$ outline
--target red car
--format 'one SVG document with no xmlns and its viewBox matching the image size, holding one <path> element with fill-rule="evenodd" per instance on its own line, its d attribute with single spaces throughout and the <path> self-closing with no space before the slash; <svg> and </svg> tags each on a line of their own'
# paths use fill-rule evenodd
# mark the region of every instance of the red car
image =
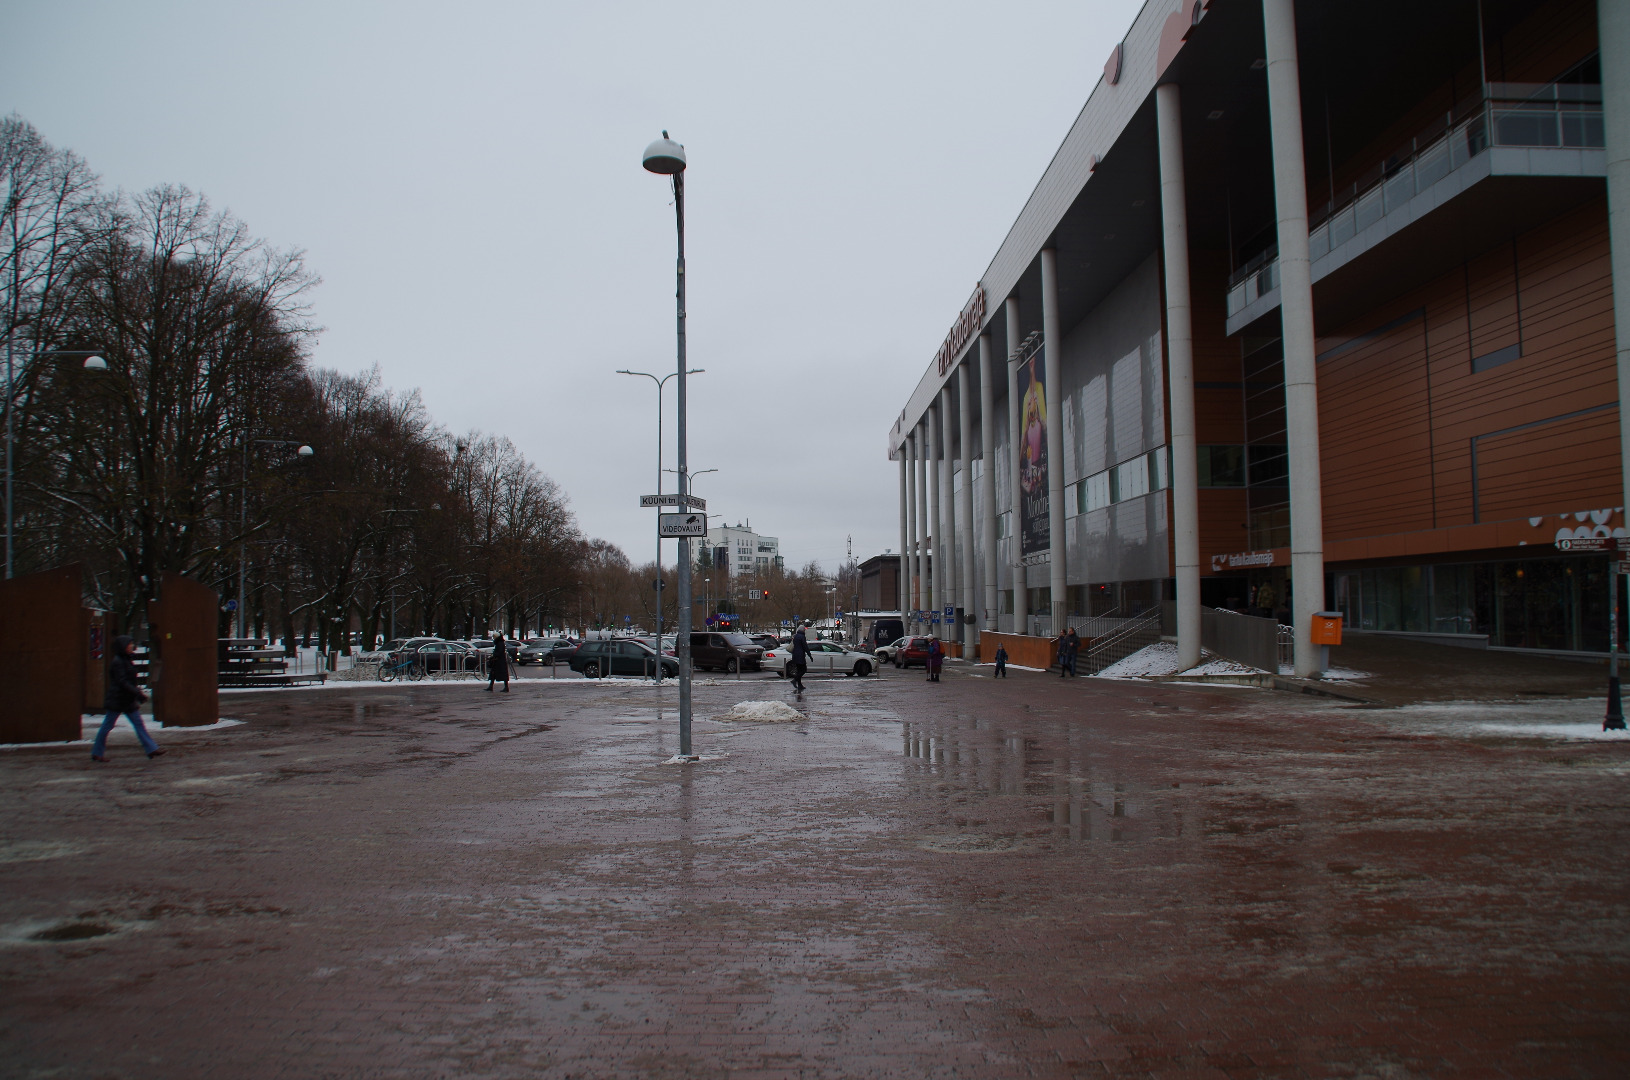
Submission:
<svg viewBox="0 0 1630 1080">
<path fill-rule="evenodd" d="M 895 668 L 901 668 L 913 666 L 926 666 L 928 650 L 929 637 L 911 637 L 902 646 L 895 651 L 893 661 Z"/>
</svg>

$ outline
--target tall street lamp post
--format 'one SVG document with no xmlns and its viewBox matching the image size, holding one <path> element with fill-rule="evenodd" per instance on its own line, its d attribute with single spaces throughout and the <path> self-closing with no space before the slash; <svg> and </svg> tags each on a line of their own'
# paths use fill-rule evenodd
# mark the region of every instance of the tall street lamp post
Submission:
<svg viewBox="0 0 1630 1080">
<path fill-rule="evenodd" d="M 658 392 L 657 442 L 658 448 L 658 469 L 656 494 L 662 494 L 663 473 L 667 471 L 662 466 L 663 445 L 662 440 L 662 392 L 667 381 L 681 374 L 676 371 L 660 378 L 653 374 L 625 369 L 618 369 L 617 373 L 634 376 L 642 376 L 651 379 L 656 385 Z M 657 619 L 657 651 L 660 655 L 663 630 L 663 587 L 661 560 L 661 538 L 659 533 L 656 543 L 656 580 L 654 587 L 658 594 L 656 599 Z M 656 666 L 656 679 L 659 683 L 662 678 L 662 666 L 660 662 Z M 692 369 L 685 374 L 703 373 L 704 369 Z"/>
<path fill-rule="evenodd" d="M 14 576 L 14 454 L 15 450 L 14 419 L 15 394 L 14 389 L 14 329 L 8 328 L 6 350 L 5 453 L 5 486 L 4 497 L 5 531 L 4 576 L 8 580 Z M 50 356 L 67 357 L 84 356 L 84 369 L 94 372 L 106 371 L 108 366 L 105 360 L 93 350 L 45 350 L 35 353 L 36 361 Z"/>
<path fill-rule="evenodd" d="M 682 509 L 686 509 L 688 456 L 687 448 L 686 339 L 683 173 L 686 167 L 685 148 L 670 139 L 665 130 L 661 138 L 648 145 L 643 154 L 643 167 L 650 172 L 671 177 L 675 200 L 677 237 L 676 281 L 677 377 L 677 449 L 678 491 Z M 679 576 L 677 657 L 679 669 L 680 757 L 692 758 L 692 663 L 690 640 L 692 626 L 691 603 L 691 560 L 689 539 L 681 536 L 678 541 L 678 572 Z"/>
<path fill-rule="evenodd" d="M 238 639 L 247 638 L 247 626 L 246 567 L 248 460 L 251 445 L 268 445 L 283 446 L 298 445 L 297 456 L 302 459 L 314 456 L 313 448 L 296 440 L 270 439 L 250 439 L 244 446 L 242 482 L 240 498 L 240 531 L 236 622 Z"/>
</svg>

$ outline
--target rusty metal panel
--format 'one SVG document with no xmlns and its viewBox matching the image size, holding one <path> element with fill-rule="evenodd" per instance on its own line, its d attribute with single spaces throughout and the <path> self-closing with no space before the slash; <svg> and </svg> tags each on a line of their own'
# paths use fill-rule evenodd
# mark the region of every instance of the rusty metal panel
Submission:
<svg viewBox="0 0 1630 1080">
<path fill-rule="evenodd" d="M 218 722 L 217 637 L 219 596 L 211 589 L 179 574 L 164 573 L 160 598 L 148 606 L 154 673 L 150 678 L 156 719 L 166 727 L 203 726 Z"/>
<path fill-rule="evenodd" d="M 81 584 L 83 568 L 76 564 L 0 581 L 0 651 L 10 671 L 6 692 L 0 695 L 0 743 L 68 741 L 80 739 L 83 672 Z"/>
</svg>

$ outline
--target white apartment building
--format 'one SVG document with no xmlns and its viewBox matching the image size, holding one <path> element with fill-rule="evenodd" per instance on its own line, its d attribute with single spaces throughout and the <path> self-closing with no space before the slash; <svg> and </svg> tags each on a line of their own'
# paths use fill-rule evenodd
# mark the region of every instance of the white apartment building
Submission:
<svg viewBox="0 0 1630 1080">
<path fill-rule="evenodd" d="M 778 538 L 756 534 L 748 524 L 739 523 L 735 526 L 721 525 L 711 529 L 707 534 L 707 546 L 712 555 L 714 567 L 727 570 L 733 577 L 750 576 L 757 572 L 770 570 L 781 566 Z"/>
</svg>

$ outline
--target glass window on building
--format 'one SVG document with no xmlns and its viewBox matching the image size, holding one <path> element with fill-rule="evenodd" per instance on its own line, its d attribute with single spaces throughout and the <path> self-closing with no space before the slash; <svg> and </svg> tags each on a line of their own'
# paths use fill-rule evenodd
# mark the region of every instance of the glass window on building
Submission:
<svg viewBox="0 0 1630 1080">
<path fill-rule="evenodd" d="M 1473 635 L 1487 635 L 1490 646 L 1566 651 L 1604 652 L 1608 649 L 1609 579 L 1607 556 L 1592 555 L 1425 566 L 1373 568 L 1334 574 L 1335 602 L 1348 625 L 1360 630 Z"/>
<path fill-rule="evenodd" d="M 1241 445 L 1200 445 L 1198 449 L 1198 486 L 1202 488 L 1236 488 L 1245 486 L 1245 448 Z"/>
</svg>

